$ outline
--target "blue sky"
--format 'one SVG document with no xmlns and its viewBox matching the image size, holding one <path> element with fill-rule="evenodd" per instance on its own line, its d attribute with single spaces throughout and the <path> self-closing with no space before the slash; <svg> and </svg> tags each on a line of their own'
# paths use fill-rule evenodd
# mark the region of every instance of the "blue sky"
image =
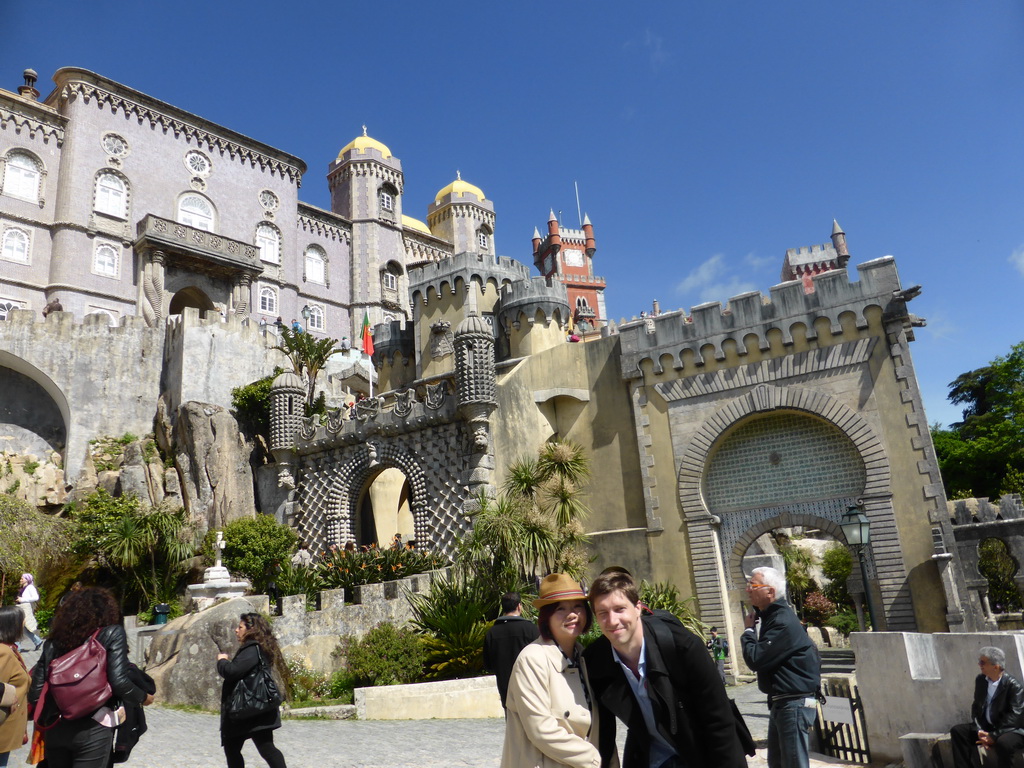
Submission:
<svg viewBox="0 0 1024 768">
<path fill-rule="evenodd" d="M 960 373 L 983 365 L 1022 339 L 1019 299 L 1024 282 L 1024 5 L 1019 2 L 747 2 L 583 3 L 349 2 L 208 0 L 155 3 L 0 0 L 6 43 L 0 51 L 0 86 L 14 90 L 25 67 L 36 68 L 45 95 L 59 66 L 82 66 L 303 158 L 309 166 L 300 197 L 327 208 L 326 165 L 365 125 L 404 162 L 405 212 L 423 220 L 434 193 L 460 173 L 496 203 L 498 252 L 529 262 L 532 228 L 544 225 L 550 209 L 561 211 L 565 225 L 578 226 L 574 182 L 599 239 L 595 270 L 607 279 L 608 312 L 615 318 L 635 316 L 657 298 L 665 311 L 776 284 L 786 248 L 827 242 L 833 217 L 843 225 L 854 263 L 894 254 L 904 285 L 924 285 L 910 310 L 928 320 L 912 349 L 930 421 L 954 422 L 960 411 L 946 401 L 947 384 Z"/>
</svg>

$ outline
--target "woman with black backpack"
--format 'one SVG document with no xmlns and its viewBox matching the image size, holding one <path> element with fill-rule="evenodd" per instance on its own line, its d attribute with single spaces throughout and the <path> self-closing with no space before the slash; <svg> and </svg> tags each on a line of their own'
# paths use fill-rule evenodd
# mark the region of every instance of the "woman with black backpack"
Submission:
<svg viewBox="0 0 1024 768">
<path fill-rule="evenodd" d="M 133 682 L 129 673 L 128 645 L 120 611 L 112 592 L 101 588 L 85 588 L 69 595 L 58 607 L 39 661 L 34 669 L 28 699 L 35 707 L 36 729 L 44 731 L 45 757 L 49 768 L 105 768 L 110 758 L 116 728 L 123 718 L 122 703 L 148 705 L 154 699 Z M 74 679 L 74 685 L 64 685 L 67 679 Z"/>
<path fill-rule="evenodd" d="M 241 614 L 235 633 L 240 646 L 233 658 L 223 653 L 217 655 L 217 671 L 224 679 L 221 701 L 221 740 L 229 768 L 244 768 L 245 763 L 241 751 L 245 740 L 251 738 L 258 752 L 271 768 L 286 768 L 284 756 L 274 744 L 273 731 L 281 726 L 279 697 L 256 714 L 240 711 L 236 688 L 242 685 L 251 690 L 254 678 L 276 672 L 278 680 L 285 681 L 288 675 L 283 656 L 266 618 L 258 613 Z"/>
</svg>

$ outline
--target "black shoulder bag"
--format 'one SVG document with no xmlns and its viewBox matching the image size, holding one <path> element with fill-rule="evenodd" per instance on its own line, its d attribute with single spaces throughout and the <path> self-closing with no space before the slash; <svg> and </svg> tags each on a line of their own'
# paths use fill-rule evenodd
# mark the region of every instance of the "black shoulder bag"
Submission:
<svg viewBox="0 0 1024 768">
<path fill-rule="evenodd" d="M 278 688 L 264 660 L 259 646 L 257 644 L 258 663 L 252 670 L 237 682 L 229 700 L 227 710 L 228 719 L 234 721 L 243 721 L 274 710 L 279 707 L 283 700 Z"/>
</svg>

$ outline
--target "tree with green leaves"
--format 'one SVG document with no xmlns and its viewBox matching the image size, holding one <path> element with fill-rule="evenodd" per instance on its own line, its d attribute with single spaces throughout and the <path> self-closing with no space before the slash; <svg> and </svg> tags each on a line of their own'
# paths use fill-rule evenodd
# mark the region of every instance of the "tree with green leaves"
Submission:
<svg viewBox="0 0 1024 768">
<path fill-rule="evenodd" d="M 960 375 L 950 385 L 949 401 L 963 406 L 963 420 L 950 425 L 948 430 L 934 424 L 931 432 L 947 496 L 954 499 L 975 496 L 994 498 L 1005 492 L 1013 492 L 1022 485 L 1020 473 L 1024 466 L 1024 341 L 1013 346 L 1009 354 L 996 358 L 986 366 Z"/>
<path fill-rule="evenodd" d="M 298 536 L 291 527 L 278 523 L 272 515 L 256 514 L 255 517 L 240 518 L 229 523 L 222 529 L 224 544 L 222 563 L 232 574 L 247 578 L 257 593 L 263 593 L 272 577 L 277 575 L 277 570 L 285 567 L 298 544 Z M 212 561 L 214 556 L 213 547 L 217 531 L 210 529 L 203 543 L 203 554 Z"/>
<path fill-rule="evenodd" d="M 23 500 L 6 494 L 0 494 L 0 599 L 5 603 L 11 602 L 19 584 L 20 575 L 25 572 L 33 573 L 41 585 L 41 575 L 64 559 L 72 542 L 72 526 L 63 518 L 45 514 Z"/>
<path fill-rule="evenodd" d="M 91 558 L 112 576 L 124 606 L 145 609 L 156 603 L 173 601 L 179 597 L 196 551 L 194 530 L 183 508 L 143 506 L 135 495 L 114 497 L 101 488 L 91 495 L 80 505 L 71 506 L 69 513 L 77 528 L 74 550 L 81 556 Z"/>
<path fill-rule="evenodd" d="M 280 329 L 281 344 L 274 348 L 285 353 L 291 362 L 295 373 L 301 377 L 305 372 L 307 380 L 307 393 L 306 402 L 307 416 L 315 411 L 316 394 L 315 393 L 317 376 L 324 368 L 331 357 L 339 351 L 337 339 L 317 338 L 307 332 L 283 326 Z"/>
</svg>

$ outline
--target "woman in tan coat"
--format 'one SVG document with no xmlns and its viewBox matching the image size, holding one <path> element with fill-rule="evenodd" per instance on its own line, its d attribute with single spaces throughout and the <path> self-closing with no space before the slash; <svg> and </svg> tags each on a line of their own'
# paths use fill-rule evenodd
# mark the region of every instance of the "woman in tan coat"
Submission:
<svg viewBox="0 0 1024 768">
<path fill-rule="evenodd" d="M 17 644 L 21 638 L 24 626 L 24 613 L 18 606 L 2 606 L 0 610 L 0 706 L 7 717 L 0 726 L 0 768 L 6 768 L 8 761 L 9 753 L 21 747 L 26 734 L 27 714 L 26 700 L 30 679 L 24 663 L 19 653 Z"/>
<path fill-rule="evenodd" d="M 592 729 L 590 704 L 580 667 L 581 647 L 577 640 L 590 626 L 592 619 L 589 605 L 579 584 L 566 574 L 551 574 L 542 581 L 539 598 L 533 603 L 540 611 L 538 622 L 540 637 L 522 650 L 514 665 L 508 687 L 506 732 L 500 768 L 554 768 L 561 765 L 576 768 L 599 768 L 601 761 L 598 748 L 588 740 Z"/>
</svg>

